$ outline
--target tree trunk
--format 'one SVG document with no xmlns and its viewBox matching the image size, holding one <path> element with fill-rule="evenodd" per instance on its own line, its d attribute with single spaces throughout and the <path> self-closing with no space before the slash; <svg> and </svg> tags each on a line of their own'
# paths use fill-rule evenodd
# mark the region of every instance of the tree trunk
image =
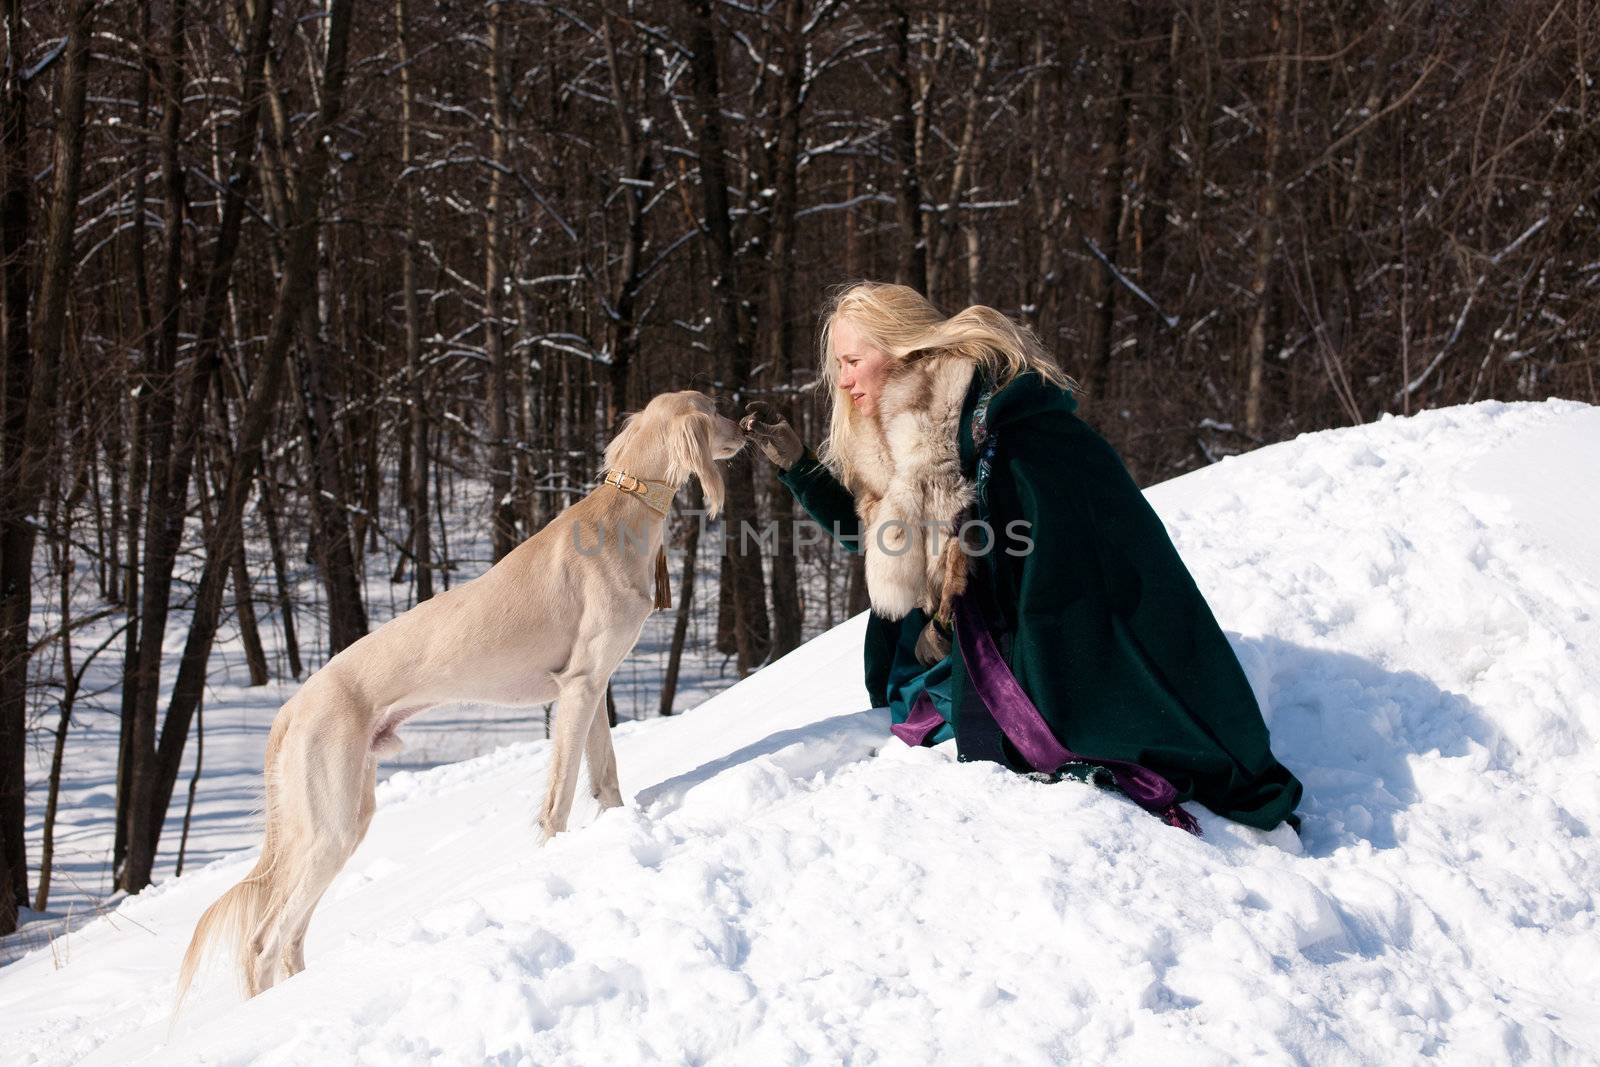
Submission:
<svg viewBox="0 0 1600 1067">
<path fill-rule="evenodd" d="M 134 824 L 142 821 L 154 789 L 154 738 L 166 620 L 173 571 L 182 536 L 189 481 L 210 383 L 220 367 L 220 339 L 248 192 L 252 178 L 273 4 L 256 0 L 244 45 L 240 114 L 233 133 L 232 155 L 217 238 L 207 276 L 181 419 L 174 427 L 173 367 L 165 331 L 172 331 L 171 349 L 176 347 L 178 275 L 182 248 L 168 247 L 170 298 L 164 298 L 163 341 L 158 347 L 157 388 L 151 403 L 149 459 L 150 464 L 140 636 L 135 678 L 124 683 L 134 688 L 124 792 L 118 798 L 119 830 L 131 850 Z M 176 152 L 181 96 L 182 0 L 175 3 L 162 148 L 168 177 L 169 219 L 181 213 L 182 187 Z M 137 885 L 129 883 L 125 864 L 118 857 L 118 886 L 131 892 L 148 883 L 148 872 Z M 159 823 L 147 842 L 153 849 Z"/>
<path fill-rule="evenodd" d="M 188 477 L 179 482 L 172 459 L 176 400 L 176 364 L 181 290 L 182 242 L 186 204 L 184 173 L 177 154 L 181 121 L 186 0 L 173 0 L 164 63 L 158 72 L 162 112 L 160 147 L 166 207 L 161 304 L 153 323 L 154 339 L 153 358 L 144 375 L 150 391 L 146 403 L 147 502 L 144 511 L 144 556 L 138 649 L 131 678 L 125 675 L 125 730 L 128 736 L 124 772 L 117 800 L 118 831 L 125 845 L 130 838 L 141 792 L 149 788 L 166 621 L 169 607 L 171 583 L 187 507 Z M 114 857 L 119 879 L 123 854 Z"/>
<path fill-rule="evenodd" d="M 743 324 L 728 196 L 728 181 L 724 129 L 721 114 L 716 32 L 709 0 L 695 0 L 690 63 L 693 77 L 705 233 L 712 272 L 713 317 L 717 351 L 727 353 L 725 381 L 737 404 L 749 381 L 752 364 L 751 344 Z M 770 627 L 766 604 L 764 570 L 759 552 L 746 552 L 741 531 L 746 522 L 754 523 L 757 515 L 752 465 L 746 456 L 730 461 L 727 472 L 726 519 L 729 531 L 729 571 L 733 585 L 738 672 L 742 677 L 766 660 L 770 647 Z"/>
<path fill-rule="evenodd" d="M 774 194 L 771 209 L 770 263 L 766 309 L 771 332 L 773 380 L 782 388 L 790 387 L 793 374 L 793 332 L 789 297 L 794 271 L 794 250 L 797 240 L 798 175 L 805 58 L 801 37 L 803 6 L 800 0 L 785 0 L 783 7 L 783 60 L 779 91 L 776 145 L 774 156 Z M 779 657 L 798 647 L 803 637 L 803 613 L 791 527 L 794 514 L 793 497 L 778 479 L 778 469 L 768 465 L 767 499 L 777 534 L 772 558 L 771 575 L 773 619 L 772 657 Z"/>
<path fill-rule="evenodd" d="M 446 508 L 444 485 L 444 464 L 434 464 L 433 497 L 440 503 L 434 509 L 437 526 L 438 541 L 440 546 L 439 559 L 443 588 L 449 590 L 451 582 L 451 575 L 454 565 L 451 559 L 447 526 L 444 519 Z M 444 431 L 440 430 L 439 437 L 443 448 Z M 452 489 L 449 500 L 453 504 L 454 494 Z"/>
<path fill-rule="evenodd" d="M 1102 156 L 1099 207 L 1098 247 L 1109 263 L 1094 271 L 1092 291 L 1095 307 L 1089 352 L 1092 360 L 1086 383 L 1092 396 L 1104 397 L 1109 394 L 1115 341 L 1117 283 L 1111 269 L 1120 262 L 1119 241 L 1125 205 L 1124 189 L 1135 61 L 1133 38 L 1137 36 L 1136 17 L 1130 8 L 1130 19 L 1136 20 L 1128 31 L 1129 43 L 1123 44 L 1118 66 L 1117 92 Z"/>
<path fill-rule="evenodd" d="M 262 645 L 254 604 L 254 600 L 245 544 L 241 539 L 234 552 L 231 568 L 235 594 L 235 616 L 245 655 L 251 687 L 268 684 L 269 673 L 265 651 Z M 217 411 L 222 440 L 231 439 L 230 419 L 223 387 L 220 382 L 215 390 Z M 218 459 L 214 454 L 206 465 L 211 473 L 213 491 Z"/>
<path fill-rule="evenodd" d="M 189 785 L 181 830 L 180 843 L 173 877 L 180 877 L 183 871 L 195 797 L 203 769 L 203 700 L 196 706 L 196 761 Z"/>
<path fill-rule="evenodd" d="M 491 167 L 485 226 L 484 318 L 485 347 L 488 360 L 487 393 L 490 470 L 492 556 L 496 563 L 517 546 L 516 515 L 513 497 L 513 468 L 509 434 L 508 357 L 505 349 L 502 290 L 504 286 L 504 188 L 509 130 L 509 89 L 505 55 L 504 4 L 495 3 L 488 6 L 489 32 L 488 76 L 491 100 Z"/>
<path fill-rule="evenodd" d="M 1267 317 L 1270 303 L 1271 266 L 1275 257 L 1278 233 L 1277 165 L 1281 147 L 1282 108 L 1287 88 L 1288 60 L 1285 55 L 1287 11 L 1287 0 L 1279 0 L 1272 14 L 1274 53 L 1270 62 L 1268 76 L 1271 81 L 1266 111 L 1267 121 L 1264 171 L 1260 190 L 1254 261 L 1250 290 L 1254 302 L 1247 345 L 1247 376 L 1245 414 L 1246 434 L 1259 438 L 1262 429 Z"/>
<path fill-rule="evenodd" d="M 716 624 L 714 647 L 723 656 L 735 656 L 738 652 L 738 629 L 735 602 L 735 581 L 730 553 L 725 544 L 723 553 L 718 559 L 718 574 Z"/>
<path fill-rule="evenodd" d="M 623 82 L 612 31 L 612 18 L 603 19 L 604 37 L 622 157 L 630 167 L 632 181 L 623 191 L 628 223 L 615 290 L 610 299 L 611 360 L 606 401 L 606 425 L 613 430 L 627 405 L 629 376 L 638 348 L 637 324 L 635 320 L 638 293 L 642 283 L 641 256 L 645 238 L 645 207 L 654 169 L 649 141 L 641 146 L 630 106 L 628 89 Z M 650 49 L 641 50 L 640 86 L 648 86 Z"/>
<path fill-rule="evenodd" d="M 154 780 L 136 812 L 138 832 L 132 834 L 122 887 L 134 892 L 149 882 L 161 826 L 177 775 L 190 724 L 203 689 L 206 664 L 214 637 L 227 568 L 234 542 L 239 536 L 244 502 L 261 457 L 262 442 L 277 405 L 289 351 L 314 287 L 320 204 L 330 162 L 332 140 L 342 108 L 352 0 L 330 0 L 327 28 L 327 43 L 319 112 L 311 123 L 292 193 L 284 236 L 284 268 L 274 302 L 270 328 L 233 448 L 217 521 L 195 597 L 194 617 L 162 729 Z"/>
<path fill-rule="evenodd" d="M 981 119 L 980 107 L 984 100 L 984 88 L 988 77 L 992 40 L 988 7 L 985 3 L 973 57 L 973 74 L 966 88 L 962 124 L 957 147 L 941 208 L 931 217 L 930 236 L 925 238 L 930 249 L 927 257 L 929 294 L 950 292 L 956 286 L 940 281 L 947 274 L 955 274 L 948 265 L 955 256 L 950 245 L 956 232 L 965 233 L 968 242 L 966 295 L 968 304 L 981 303 L 978 293 L 980 288 L 974 267 L 976 256 L 976 227 L 970 216 L 966 224 L 961 221 L 959 210 L 964 195 L 978 187 L 972 172 L 976 169 L 975 148 Z"/>
<path fill-rule="evenodd" d="M 315 556 L 328 601 L 331 657 L 369 632 L 346 507 L 350 498 L 341 461 L 342 447 L 331 411 L 330 389 L 325 372 L 327 348 L 321 336 L 313 301 L 307 300 L 302 311 L 307 351 L 299 366 L 303 419 L 310 456 Z"/>
<path fill-rule="evenodd" d="M 129 430 L 127 452 L 129 464 L 125 519 L 126 558 L 123 602 L 129 619 L 124 635 L 118 757 L 115 786 L 116 814 L 113 844 L 113 869 L 119 867 L 126 850 L 127 821 L 123 814 L 124 801 L 130 796 L 133 759 L 131 754 L 138 706 L 138 675 L 141 598 L 140 535 L 143 524 L 143 505 L 148 469 L 146 424 L 151 371 L 156 365 L 155 333 L 150 303 L 146 245 L 146 180 L 150 86 L 154 76 L 151 70 L 151 4 L 139 5 L 137 37 L 143 57 L 134 79 L 139 131 L 134 164 L 134 216 L 130 230 L 130 255 L 133 269 L 135 316 L 140 338 L 141 366 L 128 376 L 135 384 L 126 401 Z"/>
<path fill-rule="evenodd" d="M 266 685 L 269 680 L 269 672 L 265 653 L 260 636 L 253 600 L 250 575 L 244 545 L 242 539 L 233 555 L 232 574 L 235 593 L 235 613 L 246 658 L 250 683 L 252 687 Z"/>
<path fill-rule="evenodd" d="M 849 559 L 846 586 L 846 616 L 851 617 L 870 608 L 870 598 L 866 584 L 864 566 L 866 556 L 862 553 L 852 553 Z"/>
<path fill-rule="evenodd" d="M 922 192 L 918 171 L 915 106 L 910 65 L 910 19 L 905 4 L 893 1 L 889 6 L 892 23 L 891 27 L 889 75 L 895 95 L 895 110 L 891 120 L 890 144 L 894 162 L 896 206 L 898 229 L 896 281 L 929 296 L 927 253 L 921 209 Z"/>
<path fill-rule="evenodd" d="M 421 338 L 422 322 L 416 270 L 416 246 L 417 240 L 413 178 L 403 178 L 400 188 L 405 236 L 402 270 L 405 317 L 406 373 L 410 467 L 406 491 L 410 523 L 409 546 L 416 586 L 415 600 L 419 603 L 433 597 L 429 508 L 429 458 Z M 412 163 L 413 93 L 410 68 L 408 0 L 396 0 L 397 46 L 401 100 L 401 170 L 409 170 Z"/>
<path fill-rule="evenodd" d="M 9 840 L 4 825 L 0 822 L 0 887 L 5 887 L 5 891 L 0 891 L 0 934 L 7 934 L 15 932 L 18 926 L 19 903 L 9 888 L 11 877 Z"/>
<path fill-rule="evenodd" d="M 266 527 L 278 593 L 284 637 L 285 650 L 292 676 L 298 681 L 303 673 L 295 624 L 292 589 L 288 576 L 286 558 L 279 529 L 277 496 L 272 490 L 273 476 L 270 470 L 263 469 L 259 474 L 261 490 L 260 509 Z"/>
<path fill-rule="evenodd" d="M 36 338 L 28 335 L 26 283 L 26 233 L 25 85 L 21 81 L 20 11 L 7 5 L 8 71 L 3 115 L 6 185 L 0 219 L 0 252 L 5 258 L 4 330 L 6 346 L 3 477 L 0 492 L 0 827 L 4 828 L 10 892 L 19 906 L 28 902 L 24 822 L 24 758 L 27 672 L 30 656 L 28 625 L 32 607 L 32 567 L 35 533 L 31 518 L 44 494 L 54 445 L 56 405 L 72 270 L 81 173 L 87 78 L 95 3 L 78 0 L 71 12 L 58 86 L 58 118 L 53 157 L 53 184 L 39 276 L 40 304 Z"/>
<path fill-rule="evenodd" d="M 26 900 L 26 854 L 22 838 L 24 782 L 26 653 L 26 628 L 13 635 L 9 604 L 16 581 L 27 581 L 31 597 L 31 545 L 22 561 L 21 528 L 26 517 L 19 491 L 22 456 L 27 430 L 32 351 L 28 326 L 31 264 L 28 257 L 30 190 L 31 175 L 27 157 L 26 86 L 21 77 L 26 61 L 19 0 L 7 0 L 4 11 L 6 36 L 5 78 L 0 117 L 0 146 L 3 150 L 4 187 L 0 191 L 0 257 L 5 365 L 0 396 L 0 935 L 15 931 L 17 907 Z M 13 679 L 12 659 L 20 656 L 20 675 Z M 14 576 L 11 555 L 17 556 L 23 572 Z"/>
<path fill-rule="evenodd" d="M 1168 261 L 1175 250 L 1167 238 L 1172 218 L 1182 207 L 1173 201 L 1183 135 L 1177 104 L 1181 89 L 1179 79 L 1184 19 L 1183 15 L 1173 15 L 1168 31 L 1166 52 L 1160 64 L 1143 64 L 1147 66 L 1164 66 L 1157 114 L 1158 128 L 1153 132 L 1144 172 L 1138 183 L 1143 192 L 1138 227 L 1133 238 L 1140 283 L 1170 315 L 1183 316 L 1179 287 L 1165 285 Z M 1150 346 L 1150 356 L 1158 356 L 1164 345 L 1158 342 Z"/>
<path fill-rule="evenodd" d="M 37 893 L 34 908 L 41 913 L 47 910 L 53 864 L 54 831 L 58 807 L 60 783 L 65 744 L 75 702 L 78 677 L 74 670 L 71 619 L 71 576 L 74 569 L 69 555 L 71 508 L 62 508 L 61 513 L 59 560 L 56 567 L 59 577 L 59 604 L 61 623 L 61 663 L 63 686 L 58 722 L 55 734 L 44 819 Z"/>
</svg>

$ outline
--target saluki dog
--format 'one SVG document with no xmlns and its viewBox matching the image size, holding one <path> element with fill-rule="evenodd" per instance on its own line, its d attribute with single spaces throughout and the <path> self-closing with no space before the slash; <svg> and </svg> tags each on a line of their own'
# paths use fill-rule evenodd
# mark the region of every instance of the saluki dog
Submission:
<svg viewBox="0 0 1600 1067">
<path fill-rule="evenodd" d="M 418 604 L 335 655 L 283 705 L 270 728 L 265 755 L 265 831 L 261 854 L 253 870 L 202 914 L 182 963 L 177 999 L 180 1004 L 211 939 L 222 934 L 232 945 L 246 994 L 251 997 L 304 968 L 303 942 L 315 906 L 364 836 L 375 810 L 375 775 L 378 761 L 401 751 L 396 731 L 407 719 L 440 704 L 467 701 L 512 705 L 556 701 L 554 740 L 545 799 L 538 817 L 543 841 L 566 828 L 581 757 L 586 754 L 592 791 L 604 810 L 623 803 L 603 700 L 610 676 L 635 643 L 652 608 L 665 605 L 664 526 L 672 497 L 692 475 L 699 478 L 712 516 L 722 505 L 725 484 L 715 462 L 735 456 L 745 441 L 735 422 L 717 414 L 711 399 L 696 391 L 660 394 L 628 421 L 606 450 L 604 482 L 476 579 Z"/>
</svg>

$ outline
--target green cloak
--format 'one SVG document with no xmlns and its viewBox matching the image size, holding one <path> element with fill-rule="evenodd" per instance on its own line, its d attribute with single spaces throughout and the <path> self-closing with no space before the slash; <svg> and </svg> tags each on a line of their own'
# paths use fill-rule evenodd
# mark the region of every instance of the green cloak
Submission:
<svg viewBox="0 0 1600 1067">
<path fill-rule="evenodd" d="M 995 445 L 978 511 L 996 538 L 991 552 L 973 558 L 971 581 L 997 618 L 997 638 L 1011 670 L 1061 744 L 1087 757 L 1135 762 L 1163 774 L 1177 788 L 1179 801 L 1196 800 L 1219 815 L 1263 829 L 1293 818 L 1303 787 L 1273 756 L 1261 712 L 1237 658 L 1157 516 L 1108 442 L 1076 416 L 1073 396 L 1030 372 L 992 394 L 984 418 Z M 928 617 L 916 610 L 900 621 L 869 617 L 865 648 L 866 685 L 874 706 L 890 706 L 894 722 L 903 722 L 919 690 L 926 689 L 946 723 L 924 742 L 932 744 L 956 735 L 963 708 L 980 706 L 966 679 L 959 649 L 929 670 L 917 663 L 912 649 Z M 859 551 L 860 528 L 851 493 L 809 451 L 780 478 L 816 521 L 850 551 Z M 971 427 L 983 383 L 977 375 L 962 410 L 959 445 L 964 476 L 975 481 L 978 462 Z"/>
</svg>

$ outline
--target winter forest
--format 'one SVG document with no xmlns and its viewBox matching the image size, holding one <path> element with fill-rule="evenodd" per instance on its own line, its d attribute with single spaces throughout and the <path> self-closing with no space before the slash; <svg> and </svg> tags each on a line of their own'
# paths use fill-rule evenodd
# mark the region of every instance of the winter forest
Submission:
<svg viewBox="0 0 1600 1067">
<path fill-rule="evenodd" d="M 194 752 L 210 686 L 295 681 L 396 612 L 479 573 L 595 484 L 603 447 L 624 416 L 663 389 L 702 388 L 737 410 L 753 398 L 775 402 L 813 444 L 825 430 L 815 318 L 828 287 L 862 277 L 913 284 L 948 312 L 983 303 L 1029 323 L 1084 388 L 1083 413 L 1145 486 L 1302 433 L 1485 399 L 1600 401 L 1600 5 L 1592 1 L 1064 0 L 1060 3 L 795 0 L 441 0 L 5 0 L 0 135 L 0 935 L 51 904 L 53 822 L 84 724 L 116 735 L 107 882 L 136 893 L 180 847 L 166 821 L 206 784 Z M 753 671 L 864 607 L 860 567 L 823 544 L 714 558 L 682 515 L 672 545 L 674 599 L 650 678 L 612 704 L 622 720 L 682 711 L 691 679 L 702 695 Z M 769 465 L 748 449 L 730 466 L 727 525 L 790 517 L 795 507 Z"/>
</svg>

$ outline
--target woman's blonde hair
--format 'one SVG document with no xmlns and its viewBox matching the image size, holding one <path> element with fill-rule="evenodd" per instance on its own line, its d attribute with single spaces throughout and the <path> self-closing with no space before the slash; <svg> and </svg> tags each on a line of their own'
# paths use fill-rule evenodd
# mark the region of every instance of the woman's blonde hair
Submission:
<svg viewBox="0 0 1600 1067">
<path fill-rule="evenodd" d="M 973 305 L 947 318 L 928 299 L 912 287 L 893 283 L 860 281 L 833 288 L 823 308 L 819 343 L 822 380 L 826 383 L 832 405 L 828 436 L 819 450 L 819 458 L 839 475 L 846 486 L 853 486 L 853 443 L 867 429 L 865 419 L 838 387 L 839 367 L 833 348 L 833 324 L 846 318 L 869 344 L 898 362 L 936 353 L 956 353 L 979 364 L 990 375 L 997 389 L 1030 370 L 1060 388 L 1077 391 L 1078 385 L 1060 366 L 1030 328 L 985 305 Z"/>
</svg>

